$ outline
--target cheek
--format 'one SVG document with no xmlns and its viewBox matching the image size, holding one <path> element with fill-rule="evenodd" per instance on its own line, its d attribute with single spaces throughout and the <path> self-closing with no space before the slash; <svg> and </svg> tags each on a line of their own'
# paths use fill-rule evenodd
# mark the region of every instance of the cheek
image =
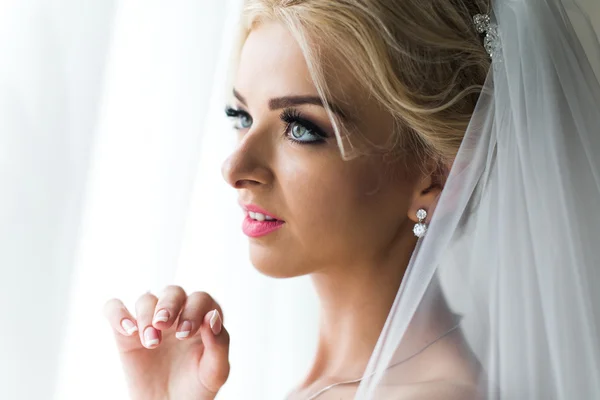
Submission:
<svg viewBox="0 0 600 400">
<path fill-rule="evenodd" d="M 296 223 L 311 223 L 316 220 L 321 221 L 335 222 L 339 220 L 347 220 L 351 212 L 366 207 L 374 199 L 367 194 L 375 191 L 377 187 L 377 182 L 373 180 L 373 176 L 349 162 L 343 162 L 337 154 L 333 160 L 326 157 L 314 157 L 314 159 L 304 159 L 295 162 L 289 157 L 280 170 L 279 180 L 285 197 L 285 201 L 294 218 L 300 218 Z"/>
<path fill-rule="evenodd" d="M 319 258 L 340 257 L 341 252 L 349 257 L 355 257 L 356 251 L 365 252 L 366 248 L 376 251 L 394 236 L 407 208 L 406 197 L 402 195 L 402 188 L 386 179 L 386 175 L 381 169 L 371 165 L 354 163 L 350 161 L 322 165 L 319 169 L 304 168 L 299 170 L 283 183 L 287 206 L 293 219 L 294 236 L 301 247 Z"/>
</svg>

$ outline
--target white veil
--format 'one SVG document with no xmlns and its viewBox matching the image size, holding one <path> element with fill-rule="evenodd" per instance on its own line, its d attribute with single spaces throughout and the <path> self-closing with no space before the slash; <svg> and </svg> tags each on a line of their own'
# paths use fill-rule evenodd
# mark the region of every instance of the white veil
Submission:
<svg viewBox="0 0 600 400">
<path fill-rule="evenodd" d="M 483 92 L 425 237 L 419 243 L 355 397 L 359 399 L 387 399 L 386 392 L 403 381 L 402 365 L 396 363 L 422 350 L 437 334 L 453 327 L 458 315 L 461 322 L 454 339 L 465 337 L 461 357 L 479 370 L 478 383 L 486 399 L 600 400 L 600 287 L 600 214 L 600 44 L 588 15 L 572 0 L 495 0 L 491 19 L 498 24 L 498 46 Z"/>
</svg>

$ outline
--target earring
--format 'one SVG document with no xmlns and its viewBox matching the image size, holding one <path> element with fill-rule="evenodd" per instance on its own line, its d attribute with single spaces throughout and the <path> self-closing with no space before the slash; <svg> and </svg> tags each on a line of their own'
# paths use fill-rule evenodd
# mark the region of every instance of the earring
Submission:
<svg viewBox="0 0 600 400">
<path fill-rule="evenodd" d="M 419 238 L 423 237 L 425 234 L 427 230 L 427 225 L 424 221 L 427 216 L 427 213 L 425 209 L 419 209 L 416 214 L 419 221 L 414 227 L 413 230 L 415 236 Z"/>
</svg>

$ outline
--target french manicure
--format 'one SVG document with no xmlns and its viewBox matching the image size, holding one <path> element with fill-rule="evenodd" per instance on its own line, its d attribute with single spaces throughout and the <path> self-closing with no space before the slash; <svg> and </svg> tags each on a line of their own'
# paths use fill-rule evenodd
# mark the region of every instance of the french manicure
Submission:
<svg viewBox="0 0 600 400">
<path fill-rule="evenodd" d="M 158 333 L 155 328 L 154 328 L 150 326 L 145 329 L 144 334 L 144 339 L 146 347 L 151 347 L 157 345 L 159 342 Z"/>
<path fill-rule="evenodd" d="M 191 323 L 188 321 L 184 321 L 181 326 L 179 330 L 179 331 L 176 332 L 176 338 L 181 339 L 188 337 L 190 333 L 191 329 Z"/>
<path fill-rule="evenodd" d="M 128 319 L 123 319 L 121 323 L 122 328 L 126 331 L 128 335 L 131 335 L 138 330 L 137 326 L 130 320 Z"/>
<path fill-rule="evenodd" d="M 220 315 L 220 313 L 216 309 L 212 311 L 212 314 L 210 318 L 210 327 L 214 335 L 218 335 L 221 331 L 222 325 L 222 321 Z"/>
<path fill-rule="evenodd" d="M 170 316 L 169 312 L 165 309 L 162 309 L 156 313 L 153 320 L 153 324 L 157 323 L 158 322 L 167 322 Z"/>
</svg>

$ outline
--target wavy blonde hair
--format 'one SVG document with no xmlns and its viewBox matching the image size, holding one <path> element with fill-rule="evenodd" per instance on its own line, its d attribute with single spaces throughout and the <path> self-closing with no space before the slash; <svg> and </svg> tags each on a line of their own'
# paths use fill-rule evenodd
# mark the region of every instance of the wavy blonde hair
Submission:
<svg viewBox="0 0 600 400">
<path fill-rule="evenodd" d="M 334 124 L 342 155 L 347 158 L 351 156 L 341 132 L 350 132 L 351 128 L 343 129 L 343 123 L 328 109 L 332 91 L 326 74 L 332 73 L 332 60 L 343 60 L 357 83 L 394 117 L 395 128 L 390 141 L 383 150 L 409 157 L 413 160 L 434 160 L 444 165 L 450 165 L 457 152 L 476 104 L 490 66 L 490 60 L 472 23 L 472 15 L 489 11 L 489 0 L 245 0 L 240 46 L 254 26 L 265 21 L 276 21 L 286 26 L 297 41 L 304 55 L 312 78 Z"/>
</svg>

